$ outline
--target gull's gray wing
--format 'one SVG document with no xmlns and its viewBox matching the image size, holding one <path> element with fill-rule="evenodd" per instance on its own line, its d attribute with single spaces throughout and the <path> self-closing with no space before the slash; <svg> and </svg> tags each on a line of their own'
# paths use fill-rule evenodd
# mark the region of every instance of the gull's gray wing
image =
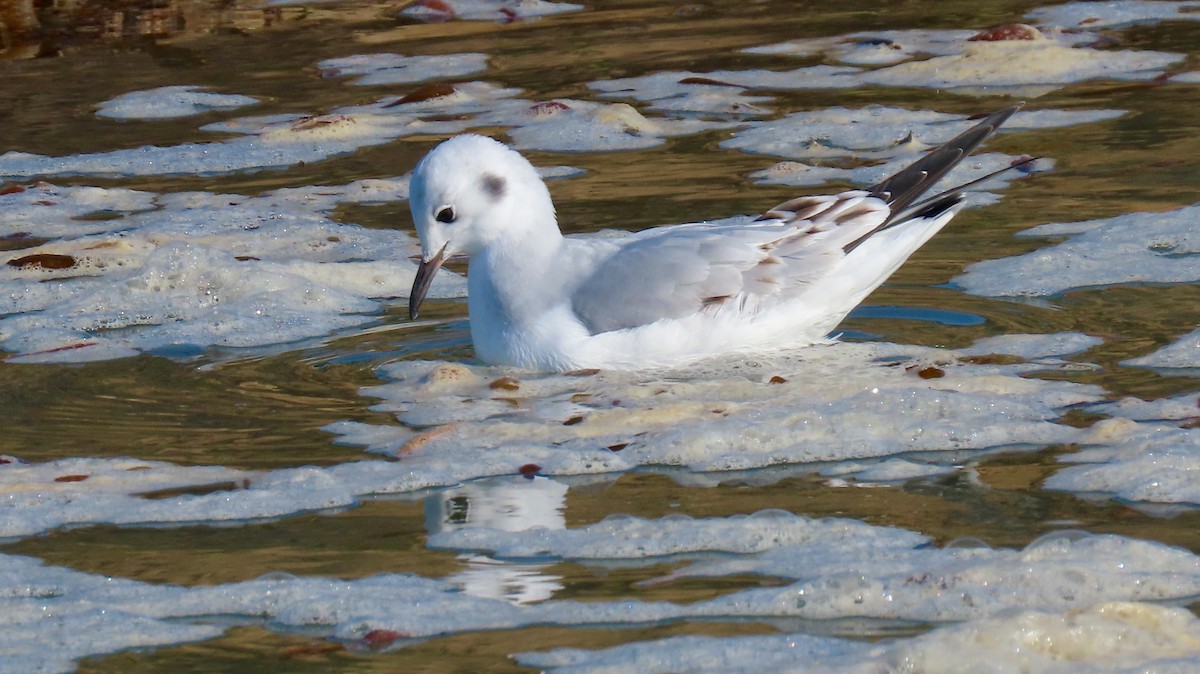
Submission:
<svg viewBox="0 0 1200 674">
<path fill-rule="evenodd" d="M 899 172 L 867 190 L 847 192 L 834 196 L 802 197 L 776 206 L 754 222 L 739 224 L 697 224 L 653 229 L 631 236 L 619 250 L 598 265 L 572 295 L 572 309 L 593 334 L 645 325 L 664 318 L 680 318 L 701 311 L 721 311 L 730 307 L 740 312 L 753 312 L 795 293 L 828 276 L 837 264 L 874 234 L 909 223 L 934 222 L 962 202 L 962 187 L 918 201 L 925 192 L 986 139 L 1022 106 L 1017 104 L 985 117 L 982 121 Z M 864 279 L 865 292 L 884 280 L 913 250 L 894 252 L 892 263 L 880 265 L 882 276 Z"/>
<path fill-rule="evenodd" d="M 786 297 L 822 277 L 846 255 L 843 247 L 884 223 L 889 211 L 883 201 L 860 190 L 833 196 L 806 197 L 781 204 L 757 220 L 733 224 L 701 223 L 651 229 L 629 237 L 619 249 L 598 265 L 572 296 L 572 308 L 592 334 L 645 325 L 664 318 L 680 318 L 701 311 L 716 311 L 729 305 L 748 312 Z"/>
</svg>

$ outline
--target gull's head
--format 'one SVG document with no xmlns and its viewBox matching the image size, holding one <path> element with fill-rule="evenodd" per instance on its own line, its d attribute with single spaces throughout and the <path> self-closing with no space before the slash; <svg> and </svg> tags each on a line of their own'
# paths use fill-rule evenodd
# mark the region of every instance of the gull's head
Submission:
<svg viewBox="0 0 1200 674">
<path fill-rule="evenodd" d="M 454 137 L 440 144 L 425 156 L 414 169 L 410 184 L 410 207 L 422 250 L 422 258 L 410 297 L 410 317 L 414 318 L 434 276 L 445 260 L 454 255 L 473 255 L 492 243 L 505 237 L 521 236 L 536 228 L 549 226 L 557 232 L 550 195 L 535 168 L 523 156 L 497 141 L 473 133 Z"/>
</svg>

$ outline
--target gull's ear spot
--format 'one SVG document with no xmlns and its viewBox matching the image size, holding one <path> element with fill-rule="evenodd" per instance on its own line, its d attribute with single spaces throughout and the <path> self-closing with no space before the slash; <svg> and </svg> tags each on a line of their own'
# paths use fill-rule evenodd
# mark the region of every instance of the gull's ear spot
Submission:
<svg viewBox="0 0 1200 674">
<path fill-rule="evenodd" d="M 504 195 L 507 188 L 507 182 L 503 177 L 489 173 L 485 173 L 482 178 L 482 186 L 484 190 L 494 200 L 500 200 Z"/>
</svg>

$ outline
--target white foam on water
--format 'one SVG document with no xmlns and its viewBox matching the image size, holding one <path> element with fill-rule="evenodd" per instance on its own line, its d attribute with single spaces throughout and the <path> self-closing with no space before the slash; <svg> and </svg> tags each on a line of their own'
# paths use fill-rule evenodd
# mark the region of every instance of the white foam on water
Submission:
<svg viewBox="0 0 1200 674">
<path fill-rule="evenodd" d="M 761 69 L 712 71 L 707 73 L 673 71 L 646 76 L 590 83 L 591 88 L 607 92 L 632 90 L 642 100 L 674 96 L 671 82 L 710 80 L 745 89 L 834 89 L 870 86 L 951 89 L 966 95 L 988 95 L 1039 96 L 1073 83 L 1104 79 L 1146 81 L 1162 76 L 1168 68 L 1184 60 L 1184 55 L 1140 50 L 1093 49 L 1085 45 L 1098 37 L 1093 33 L 1011 25 L 980 33 L 972 31 L 888 31 L 794 41 L 749 49 L 753 54 L 810 56 L 819 55 L 848 65 L 823 64 L 782 71 Z"/>
<path fill-rule="evenodd" d="M 127 227 L 127 221 L 122 216 L 155 208 L 155 193 L 127 189 L 77 186 L 58 186 L 43 182 L 26 185 L 10 185 L 7 194 L 0 194 L 0 237 L 10 240 L 33 238 L 71 238 L 119 230 Z"/>
<path fill-rule="evenodd" d="M 979 32 L 972 30 L 927 30 L 916 29 L 859 32 L 840 36 L 798 39 L 775 44 L 744 49 L 745 53 L 768 55 L 785 55 L 802 57 L 824 55 L 834 60 L 853 65 L 881 65 L 898 63 L 920 55 L 947 55 L 956 53 L 961 48 L 961 44 Z"/>
<path fill-rule="evenodd" d="M 1088 406 L 1089 411 L 1096 413 L 1116 416 L 1137 421 L 1165 421 L 1169 420 L 1190 421 L 1200 415 L 1200 393 L 1189 393 L 1150 401 L 1129 397 L 1106 403 L 1096 404 Z"/>
<path fill-rule="evenodd" d="M 1200 328 L 1182 336 L 1170 344 L 1151 353 L 1122 361 L 1121 365 L 1170 370 L 1192 370 L 1200 367 Z"/>
<path fill-rule="evenodd" d="M 126 93 L 99 104 L 96 114 L 102 117 L 127 120 L 144 120 L 185 117 L 213 110 L 230 110 L 259 103 L 257 99 L 235 94 L 222 94 L 205 91 L 201 86 L 166 86 L 153 89 Z"/>
<path fill-rule="evenodd" d="M 930 188 L 934 195 L 977 180 L 988 179 L 970 186 L 967 203 L 971 206 L 989 205 L 1000 200 L 1001 196 L 994 192 L 1006 188 L 1014 180 L 1034 173 L 1053 170 L 1053 159 L 1039 159 L 1022 165 L 1016 170 L 1004 170 L 1023 158 L 1001 153 L 974 154 L 959 164 Z M 876 184 L 905 168 L 920 158 L 920 154 L 910 154 L 910 148 L 905 148 L 903 154 L 885 162 L 849 168 L 815 165 L 792 161 L 781 162 L 762 170 L 751 173 L 748 177 L 759 184 L 773 184 L 797 186 L 811 186 L 833 181 L 845 182 L 864 187 Z"/>
<path fill-rule="evenodd" d="M 1200 469 L 1200 428 L 1184 428 L 1168 423 L 1139 423 L 1123 418 L 1115 418 L 1094 423 L 1090 436 L 1084 439 L 1084 449 L 1061 456 L 1058 460 L 1072 465 L 1059 471 L 1045 480 L 1044 486 L 1048 489 L 1109 496 L 1135 502 L 1200 505 L 1200 486 L 1194 477 Z"/>
<path fill-rule="evenodd" d="M 855 109 L 839 107 L 793 113 L 777 120 L 745 123 L 747 127 L 721 143 L 721 147 L 752 153 L 804 160 L 890 160 L 902 157 L 910 162 L 927 150 L 942 144 L 971 126 L 973 120 L 961 115 L 874 105 Z M 1018 112 L 1001 128 L 1002 132 L 1059 128 L 1114 119 L 1126 113 L 1118 110 L 1071 111 L 1055 110 Z"/>
<path fill-rule="evenodd" d="M 722 552 L 752 554 L 779 547 L 809 547 L 816 546 L 880 550 L 893 547 L 908 549 L 929 543 L 923 535 L 898 529 L 871 526 L 856 520 L 831 518 L 813 519 L 781 511 L 763 511 L 754 515 L 697 519 L 681 516 L 652 520 L 628 516 L 610 516 L 598 523 L 579 528 L 535 526 L 513 531 L 482 525 L 467 526 L 432 534 L 427 543 L 433 548 L 488 552 L 499 557 L 516 559 L 548 557 L 577 560 L 638 560 L 701 552 Z"/>
<path fill-rule="evenodd" d="M 371 104 L 339 108 L 337 112 L 344 114 L 391 114 L 400 113 L 418 117 L 422 116 L 471 115 L 503 109 L 516 108 L 529 103 L 522 100 L 512 101 L 522 90 L 518 88 L 505 88 L 488 82 L 472 81 L 449 84 L 436 84 L 418 88 L 400 97 L 388 97 Z"/>
<path fill-rule="evenodd" d="M 142 515 L 143 509 L 156 510 L 163 501 L 140 498 L 137 494 L 188 487 L 242 482 L 249 479 L 250 473 L 216 466 L 183 467 L 161 462 L 125 459 L 72 458 L 37 464 L 11 462 L 0 464 L 0 538 L 23 537 L 70 525 L 102 523 L 153 522 L 154 514 Z M 205 519 L 199 513 L 192 519 Z"/>
<path fill-rule="evenodd" d="M 839 344 L 787 355 L 709 363 L 701 368 L 659 373 L 599 373 L 587 376 L 523 375 L 498 369 L 447 363 L 401 362 L 381 368 L 391 383 L 363 390 L 365 394 L 384 399 L 376 409 L 395 412 L 402 425 L 338 422 L 325 427 L 344 444 L 359 444 L 398 458 L 228 476 L 235 484 L 204 494 L 185 494 L 146 500 L 137 493 L 160 488 L 153 483 L 142 488 L 124 460 L 89 459 L 86 467 L 65 467 L 60 463 L 0 465 L 15 482 L 53 487 L 15 490 L 5 503 L 0 536 L 27 536 L 60 527 L 100 523 L 141 524 L 252 520 L 352 505 L 365 495 L 405 493 L 531 471 L 543 476 L 595 475 L 663 465 L 709 472 L 802 463 L 833 474 L 828 462 L 851 461 L 839 474 L 876 482 L 944 472 L 962 464 L 962 451 L 1033 449 L 1049 444 L 1081 441 L 1089 432 L 1053 422 L 1067 406 L 1103 399 L 1097 387 L 1023 377 L 1023 373 L 1078 366 L 1049 357 L 1004 366 L 962 361 L 946 350 L 879 344 Z M 212 480 L 163 464 L 152 466 L 176 486 L 203 486 Z M 875 461 L 920 452 L 924 456 L 901 464 Z M 121 488 L 101 488 L 114 482 L 92 475 L 124 475 Z M 64 474 L 89 476 L 64 486 L 53 481 Z M 169 325 L 162 329 L 173 336 L 182 330 Z M 67 503 L 54 497 L 72 489 Z M 133 338 L 117 344 L 144 345 Z"/>
<path fill-rule="evenodd" d="M 399 423 L 422 431 L 417 436 L 379 434 L 389 439 L 371 450 L 402 455 L 405 462 L 452 458 L 467 450 L 473 458 L 540 446 L 610 456 L 615 469 L 639 465 L 666 465 L 704 471 L 751 469 L 773 465 L 882 458 L 916 452 L 1039 446 L 1072 441 L 1080 431 L 1052 422 L 1066 406 L 1103 399 L 1098 387 L 1031 379 L 1020 375 L 1037 370 L 1080 367 L 1050 358 L 1005 365 L 968 362 L 950 351 L 894 344 L 839 344 L 747 358 L 716 360 L 676 372 L 648 373 L 600 372 L 585 376 L 525 374 L 500 369 L 431 362 L 402 362 L 383 367 L 380 373 L 392 383 L 364 389 L 364 394 L 384 399 L 375 409 L 395 413 Z M 368 437 L 360 425 L 350 427 L 355 439 Z"/>
<path fill-rule="evenodd" d="M 623 672 L 637 672 L 641 674 L 662 674 L 796 671 L 831 672 L 850 672 L 876 649 L 867 643 L 800 633 L 787 635 L 731 637 L 726 638 L 689 636 L 635 642 L 614 647 L 594 650 L 562 648 L 544 652 L 524 652 L 513 656 L 517 663 L 550 674 L 619 674 Z"/>
<path fill-rule="evenodd" d="M 631 106 L 622 103 L 608 104 L 569 99 L 555 99 L 537 103 L 503 107 L 481 115 L 474 120 L 474 125 L 506 127 L 513 146 L 520 149 L 559 152 L 581 152 L 644 149 L 662 144 L 665 138 L 732 126 L 731 122 L 676 118 L 647 118 Z"/>
<path fill-rule="evenodd" d="M 825 476 L 839 478 L 838 485 L 849 487 L 851 483 L 845 483 L 844 478 L 853 478 L 855 486 L 875 486 L 885 484 L 906 482 L 914 479 L 932 477 L 957 473 L 958 467 L 915 462 L 896 458 L 891 458 L 876 463 L 858 462 L 845 462 L 822 470 L 821 474 Z"/>
<path fill-rule="evenodd" d="M 855 618 L 929 622 L 973 620 L 1015 609 L 1077 610 L 1104 601 L 1159 601 L 1191 598 L 1200 592 L 1200 559 L 1185 549 L 1119 536 L 1051 533 L 1020 550 L 981 547 L 907 548 L 897 545 L 879 549 L 836 546 L 822 551 L 818 546 L 781 546 L 752 557 L 700 559 L 662 579 L 667 581 L 688 577 L 715 577 L 733 574 L 752 574 L 794 579 L 793 583 L 784 587 L 743 590 L 689 607 L 693 616 L 788 616 L 816 620 Z"/>
<path fill-rule="evenodd" d="M 1110 218 L 1071 223 L 1044 224 L 1021 232 L 1019 236 L 1040 237 L 1066 237 L 1066 241 L 1022 255 L 978 262 L 968 266 L 964 274 L 955 278 L 953 283 L 970 293 L 989 296 L 1054 296 L 1070 290 L 1128 283 L 1180 283 L 1200 281 L 1200 235 L 1194 225 L 1200 217 L 1200 204 L 1171 211 L 1156 213 L 1132 213 Z"/>
<path fill-rule="evenodd" d="M 751 122 L 720 145 L 750 153 L 780 156 L 790 159 L 749 175 L 756 183 L 810 186 L 836 181 L 865 186 L 875 184 L 910 164 L 930 149 L 945 142 L 968 127 L 972 120 L 960 115 L 871 105 L 858 109 L 834 108 L 796 113 L 768 122 Z M 1043 110 L 1017 113 L 1002 130 L 1013 131 L 1064 127 L 1116 118 L 1125 113 L 1117 110 L 1078 111 Z M 1022 158 L 1001 153 L 981 153 L 968 158 L 934 186 L 934 191 L 950 189 L 1000 171 Z M 1000 198 L 994 191 L 1003 189 L 1013 180 L 1031 173 L 1052 170 L 1054 159 L 1042 158 L 1011 171 L 1004 171 L 973 188 L 970 204 L 978 206 L 995 202 Z"/>
<path fill-rule="evenodd" d="M 419 133 L 442 134 L 456 133 L 467 127 L 463 120 L 430 122 L 399 114 L 349 115 L 333 113 L 316 116 L 276 116 L 250 118 L 205 126 L 204 130 L 244 134 L 224 141 L 161 146 L 149 145 L 136 148 L 55 157 L 12 151 L 0 155 L 0 177 L 16 177 L 80 175 L 110 177 L 165 175 L 216 175 L 235 172 L 268 169 L 282 169 L 350 153 L 362 147 L 382 144 L 403 136 Z"/>
<path fill-rule="evenodd" d="M 861 159 L 888 158 L 903 154 L 916 157 L 923 151 L 943 143 L 970 126 L 965 116 L 876 105 L 869 105 L 855 109 L 839 107 L 792 113 L 780 119 L 754 124 L 720 143 L 721 147 L 757 154 L 764 154 L 797 159 Z"/>
<path fill-rule="evenodd" d="M 648 103 L 648 109 L 675 113 L 689 113 L 740 117 L 751 116 L 764 116 L 773 110 L 765 105 L 773 100 L 772 96 L 746 94 L 745 88 L 705 78 L 689 78 L 678 73 L 661 72 L 640 77 L 590 82 L 587 86 L 607 98 L 625 98 Z"/>
<path fill-rule="evenodd" d="M 621 93 L 629 95 L 637 100 L 652 100 L 669 99 L 693 90 L 694 85 L 688 85 L 687 81 L 709 81 L 737 89 L 774 89 L 841 88 L 853 86 L 853 78 L 863 71 L 859 68 L 847 66 L 818 65 L 786 71 L 775 71 L 763 69 L 737 70 L 725 70 L 702 73 L 690 71 L 661 71 L 641 76 L 593 81 L 588 84 L 589 88 L 610 95 Z"/>
<path fill-rule="evenodd" d="M 203 175 L 286 168 L 331 158 L 414 134 L 451 135 L 475 127 L 506 127 L 514 145 L 521 149 L 569 152 L 585 152 L 641 149 L 660 145 L 665 138 L 732 126 L 735 122 L 668 117 L 646 117 L 629 105 L 562 99 L 536 103 L 512 97 L 520 91 L 480 82 L 426 86 L 399 98 L 391 97 L 372 104 L 351 106 L 318 115 L 282 114 L 240 118 L 209 124 L 201 130 L 234 135 L 223 141 L 134 148 L 56 157 L 13 151 L 0 155 L 0 178 L 78 175 L 109 177 Z M 440 75 L 435 66 L 423 61 L 403 68 L 394 67 L 374 72 L 407 73 L 411 67 L 413 81 Z M 354 69 L 353 63 L 341 67 Z"/>
<path fill-rule="evenodd" d="M 247 582 L 185 588 L 102 577 L 43 565 L 29 558 L 0 555 L 0 623 L 19 626 L 20 640 L 5 641 L 7 653 L 31 663 L 52 663 L 140 644 L 159 644 L 213 636 L 209 618 L 244 616 L 277 631 L 306 631 L 362 644 L 385 638 L 400 645 L 411 638 L 538 625 L 635 625 L 691 618 L 726 620 L 793 618 L 809 620 L 875 619 L 902 625 L 915 621 L 974 621 L 945 629 L 985 634 L 1015 610 L 1079 616 L 1103 601 L 1184 601 L 1200 592 L 1200 558 L 1183 549 L 1115 536 L 1050 536 L 1019 551 L 982 548 L 930 548 L 917 533 L 829 519 L 771 548 L 770 529 L 720 546 L 736 552 L 715 563 L 698 562 L 699 571 L 729 570 L 798 579 L 792 585 L 746 590 L 689 604 L 637 600 L 582 602 L 549 599 L 528 604 L 464 593 L 457 583 L 402 574 L 384 574 L 360 579 L 300 578 L 278 573 Z M 746 518 L 637 520 L 647 544 L 665 549 L 695 550 L 688 533 L 712 541 L 757 518 L 780 521 L 786 533 L 801 520 L 785 514 L 764 513 Z M 95 619 L 95 633 L 102 636 L 126 630 L 120 639 L 78 640 L 66 651 L 45 648 L 46 640 L 65 624 L 81 624 Z M 567 557 L 614 538 L 598 529 L 574 542 L 563 539 L 558 552 Z M 533 529 L 511 535 L 534 540 L 543 532 Z M 623 551 L 641 557 L 643 552 L 629 545 Z M 895 644 L 920 644 L 920 637 Z"/>
<path fill-rule="evenodd" d="M 1044 24 L 1051 24 L 1067 28 L 1080 28 L 1091 30 L 1120 28 L 1142 24 L 1154 24 L 1166 21 L 1191 21 L 1200 20 L 1200 2 L 1170 2 L 1150 0 L 1110 0 L 1103 2 L 1073 2 L 1034 9 L 1025 16 Z"/>
<path fill-rule="evenodd" d="M 1184 55 L 1149 51 L 1101 50 L 1062 44 L 1050 38 L 1043 39 L 967 42 L 959 53 L 903 63 L 864 73 L 858 77 L 860 84 L 883 86 L 949 88 L 986 95 L 994 94 L 996 88 L 1012 88 L 1014 95 L 1030 94 L 1037 95 L 1041 87 L 1053 89 L 1075 83 L 1093 80 L 1150 80 L 1164 73 L 1166 69 L 1182 61 Z"/>
<path fill-rule="evenodd" d="M 366 180 L 344 185 L 282 189 L 254 197 L 196 192 L 157 195 L 121 189 L 63 188 L 42 184 L 0 197 L 6 227 L 48 242 L 3 254 L 0 278 L 0 347 L 15 354 L 10 360 L 25 362 L 79 362 L 184 348 L 191 356 L 210 346 L 249 347 L 292 342 L 371 322 L 381 307 L 377 298 L 406 297 L 415 274 L 416 243 L 407 233 L 366 228 L 331 220 L 330 213 L 340 203 L 383 203 L 407 198 L 407 178 Z M 465 295 L 465 279 L 455 273 L 436 280 L 432 292 L 441 298 Z M 100 214 L 100 219 L 77 219 Z"/>
<path fill-rule="evenodd" d="M 582 11 L 585 5 L 562 2 L 552 2 L 545 0 L 418 0 L 407 5 L 399 14 L 422 21 L 437 22 L 455 20 L 495 21 L 503 23 L 525 20 L 531 20 L 558 14 Z"/>
<path fill-rule="evenodd" d="M 1100 338 L 1076 332 L 1047 334 L 1012 334 L 980 339 L 967 348 L 962 349 L 961 353 L 969 355 L 1007 354 L 1028 358 L 1062 357 L 1081 353 L 1104 342 Z"/>
<path fill-rule="evenodd" d="M 480 53 L 466 53 L 435 55 L 415 55 L 407 56 L 391 53 L 375 53 L 355 55 L 321 61 L 317 65 L 324 77 L 357 77 L 353 84 L 361 86 L 369 86 L 393 84 L 405 84 L 433 79 L 459 77 L 484 71 L 487 67 L 487 55 Z"/>
<path fill-rule="evenodd" d="M 517 663 L 552 674 L 612 674 L 635 671 L 645 674 L 759 673 L 763 672 L 880 674 L 899 670 L 951 674 L 961 672 L 1035 672 L 1065 674 L 1082 671 L 1101 673 L 1192 672 L 1200 655 L 1200 621 L 1187 610 L 1142 603 L 1112 602 L 1072 611 L 1020 611 L 938 629 L 914 638 L 872 643 L 801 634 L 739 637 L 678 637 L 627 644 L 603 650 L 559 649 L 541 653 L 522 653 L 515 656 Z"/>
</svg>

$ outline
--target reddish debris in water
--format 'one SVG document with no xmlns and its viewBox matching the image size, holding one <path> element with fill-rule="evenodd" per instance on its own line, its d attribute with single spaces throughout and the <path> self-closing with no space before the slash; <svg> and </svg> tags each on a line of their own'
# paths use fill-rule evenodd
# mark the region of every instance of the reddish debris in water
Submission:
<svg viewBox="0 0 1200 674">
<path fill-rule="evenodd" d="M 408 636 L 404 633 L 392 630 L 384 629 L 375 629 L 366 633 L 363 637 L 363 641 L 371 648 L 385 648 L 395 642 Z"/>
<path fill-rule="evenodd" d="M 25 187 L 15 184 L 11 184 L 0 187 L 0 195 L 5 195 L 19 193 L 26 191 Z"/>
<path fill-rule="evenodd" d="M 342 644 L 326 641 L 316 640 L 305 644 L 290 647 L 282 651 L 282 657 L 286 659 L 297 659 L 306 660 L 311 658 L 337 652 L 346 651 L 346 646 Z"/>
<path fill-rule="evenodd" d="M 1034 170 L 1034 165 L 1038 159 L 1032 155 L 1024 154 L 1015 158 L 1010 162 L 1010 166 L 1018 169 L 1025 173 L 1032 173 Z"/>
<path fill-rule="evenodd" d="M 538 116 L 548 116 L 556 114 L 561 111 L 570 109 L 570 106 L 562 102 L 553 100 L 534 104 L 528 108 L 529 115 Z"/>
<path fill-rule="evenodd" d="M 96 345 L 98 342 L 80 342 L 78 343 L 70 344 L 43 350 L 33 352 L 23 355 L 42 355 L 78 349 Z"/>
<path fill-rule="evenodd" d="M 617 452 L 622 450 L 627 447 L 629 443 L 617 443 L 607 447 L 610 451 Z"/>
<path fill-rule="evenodd" d="M 407 7 L 422 7 L 429 11 L 430 13 L 421 17 L 427 20 L 436 22 L 447 21 L 456 18 L 457 14 L 451 5 L 443 0 L 416 0 Z"/>
<path fill-rule="evenodd" d="M 586 369 L 582 369 L 569 371 L 562 373 L 566 376 L 579 377 L 591 376 L 599 373 L 601 371 L 596 368 L 590 368 Z"/>
<path fill-rule="evenodd" d="M 342 124 L 354 124 L 356 120 L 345 115 L 335 114 L 330 115 L 312 116 L 306 116 L 293 121 L 290 126 L 291 131 L 305 131 L 317 128 Z"/>
<path fill-rule="evenodd" d="M 575 425 L 581 423 L 584 419 L 584 417 L 580 415 L 576 415 L 569 418 L 563 422 L 563 426 L 570 426 Z"/>
<path fill-rule="evenodd" d="M 90 475 L 82 474 L 74 474 L 70 475 L 65 475 L 57 477 L 53 480 L 56 482 L 61 483 L 80 482 L 88 479 Z"/>
<path fill-rule="evenodd" d="M 1003 41 L 1026 40 L 1035 40 L 1041 37 L 1041 33 L 1033 25 L 1015 23 L 1006 24 L 978 33 L 967 40 L 970 41 Z"/>
<path fill-rule="evenodd" d="M 771 384 L 779 384 L 786 383 L 788 379 L 778 375 L 770 377 L 769 382 Z"/>
<path fill-rule="evenodd" d="M 435 83 L 422 86 L 414 90 L 394 101 L 383 106 L 384 108 L 388 108 L 406 104 L 425 101 L 452 95 L 458 91 L 453 85 L 445 83 Z"/>
<path fill-rule="evenodd" d="M 507 24 L 512 23 L 519 19 L 518 14 L 512 9 L 505 7 L 501 7 L 498 11 L 502 16 L 501 23 Z"/>
<path fill-rule="evenodd" d="M 700 76 L 689 76 L 679 80 L 679 84 L 708 85 L 715 86 L 738 87 L 738 85 L 709 78 Z"/>
<path fill-rule="evenodd" d="M 519 389 L 520 385 L 519 380 L 513 377 L 503 376 L 489 383 L 489 388 L 493 390 L 514 391 Z"/>
<path fill-rule="evenodd" d="M 930 366 L 917 371 L 918 376 L 923 379 L 930 379 L 941 378 L 945 376 L 945 372 L 941 369 L 936 367 Z"/>
<path fill-rule="evenodd" d="M 45 269 L 66 269 L 75 265 L 76 261 L 74 257 L 68 255 L 52 254 L 45 253 L 29 255 L 14 259 L 8 261 L 8 265 L 21 268 L 30 267 L 39 267 Z"/>
<path fill-rule="evenodd" d="M 521 466 L 518 470 L 519 474 L 528 479 L 533 479 L 541 469 L 539 465 L 531 463 Z"/>
</svg>

